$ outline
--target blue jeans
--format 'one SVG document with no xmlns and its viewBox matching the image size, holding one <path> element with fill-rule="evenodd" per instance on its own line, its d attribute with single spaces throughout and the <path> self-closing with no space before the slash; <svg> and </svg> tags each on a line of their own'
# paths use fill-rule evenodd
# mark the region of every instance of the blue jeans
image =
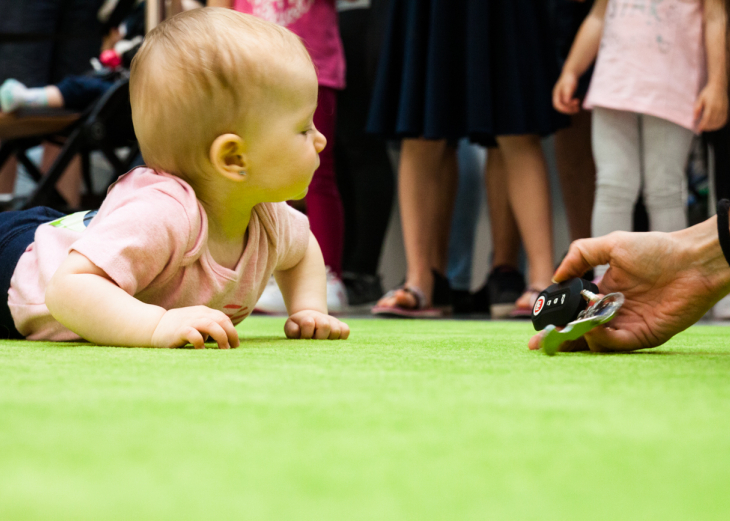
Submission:
<svg viewBox="0 0 730 521">
<path fill-rule="evenodd" d="M 3 297 L 0 303 L 0 338 L 20 339 L 24 337 L 16 330 L 8 305 L 8 294 L 11 279 L 20 258 L 27 248 L 34 240 L 36 229 L 42 224 L 50 222 L 63 216 L 61 212 L 45 207 L 38 207 L 23 211 L 0 212 L 0 293 Z"/>
</svg>

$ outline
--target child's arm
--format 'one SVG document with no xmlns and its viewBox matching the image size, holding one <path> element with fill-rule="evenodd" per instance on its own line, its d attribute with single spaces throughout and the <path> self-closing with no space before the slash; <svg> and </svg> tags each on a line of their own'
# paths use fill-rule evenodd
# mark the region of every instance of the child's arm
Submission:
<svg viewBox="0 0 730 521">
<path fill-rule="evenodd" d="M 602 36 L 604 19 L 608 0 L 596 0 L 589 14 L 583 22 L 578 32 L 562 71 L 561 75 L 556 84 L 553 91 L 553 104 L 556 110 L 568 114 L 576 114 L 580 109 L 580 101 L 574 97 L 580 76 L 586 71 L 596 58 Z"/>
<path fill-rule="evenodd" d="M 290 316 L 285 325 L 285 332 L 288 338 L 345 339 L 349 336 L 349 328 L 346 324 L 327 314 L 326 281 L 326 271 L 321 251 L 315 237 L 310 233 L 309 242 L 305 255 L 299 263 L 288 270 L 275 272 L 275 278 L 284 298 Z"/>
<path fill-rule="evenodd" d="M 728 101 L 726 32 L 727 18 L 724 0 L 704 0 L 704 30 L 708 77 L 707 84 L 700 93 L 695 104 L 695 119 L 698 132 L 717 130 L 727 122 Z"/>
<path fill-rule="evenodd" d="M 127 293 L 114 283 L 105 272 L 80 253 L 72 251 L 52 278 L 46 290 L 46 304 L 53 317 L 66 327 L 86 339 L 97 344 L 136 347 L 181 347 L 191 342 L 196 348 L 203 348 L 205 339 L 210 335 L 221 348 L 237 347 L 239 343 L 238 335 L 229 317 L 219 311 L 202 306 L 180 308 L 167 311 L 161 307 L 143 303 Z"/>
</svg>

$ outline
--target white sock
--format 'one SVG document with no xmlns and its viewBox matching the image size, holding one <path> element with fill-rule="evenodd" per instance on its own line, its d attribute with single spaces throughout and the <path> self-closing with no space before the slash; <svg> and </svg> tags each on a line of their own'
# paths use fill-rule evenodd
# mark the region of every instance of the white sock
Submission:
<svg viewBox="0 0 730 521">
<path fill-rule="evenodd" d="M 28 88 L 17 80 L 13 79 L 8 79 L 0 87 L 0 109 L 4 112 L 11 112 L 22 107 L 43 107 L 48 106 L 48 99 L 44 87 L 36 88 Z"/>
</svg>

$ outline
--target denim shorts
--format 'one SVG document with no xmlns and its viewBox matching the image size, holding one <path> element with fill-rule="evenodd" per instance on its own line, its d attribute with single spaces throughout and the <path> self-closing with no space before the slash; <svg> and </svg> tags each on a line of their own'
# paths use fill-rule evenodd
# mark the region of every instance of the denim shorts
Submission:
<svg viewBox="0 0 730 521">
<path fill-rule="evenodd" d="M 8 305 L 8 294 L 11 279 L 20 258 L 27 248 L 34 240 L 36 229 L 42 224 L 50 222 L 63 216 L 64 214 L 50 208 L 42 207 L 37 207 L 28 210 L 4 212 L 0 213 L 0 293 L 3 297 L 0 303 L 0 338 L 19 339 L 24 337 L 16 330 Z"/>
</svg>

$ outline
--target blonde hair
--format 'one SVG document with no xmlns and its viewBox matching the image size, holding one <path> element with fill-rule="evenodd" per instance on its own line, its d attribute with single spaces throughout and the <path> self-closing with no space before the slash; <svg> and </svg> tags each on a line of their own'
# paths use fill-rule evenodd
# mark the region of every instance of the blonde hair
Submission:
<svg viewBox="0 0 730 521">
<path fill-rule="evenodd" d="M 276 90 L 279 76 L 275 74 L 294 60 L 311 59 L 299 38 L 289 31 L 275 24 L 224 8 L 201 8 L 179 14 L 160 24 L 147 35 L 144 43 L 132 62 L 130 81 L 130 97 L 134 127 L 146 165 L 182 176 L 200 168 L 207 159 L 210 146 L 216 137 L 225 133 L 240 133 L 252 108 L 261 101 L 262 94 Z"/>
</svg>

